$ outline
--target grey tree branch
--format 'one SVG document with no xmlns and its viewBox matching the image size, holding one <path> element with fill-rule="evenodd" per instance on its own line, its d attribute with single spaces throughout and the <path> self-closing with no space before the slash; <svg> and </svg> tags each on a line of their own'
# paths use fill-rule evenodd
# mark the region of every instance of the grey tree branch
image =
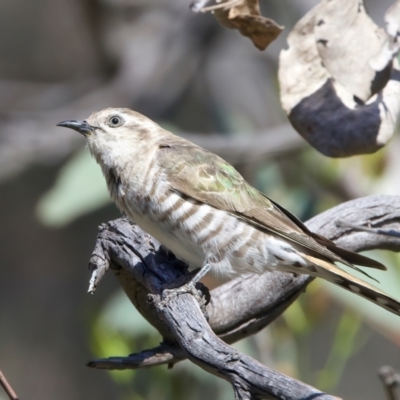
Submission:
<svg viewBox="0 0 400 400">
<path fill-rule="evenodd" d="M 56 128 L 56 122 L 68 119 L 85 119 L 94 111 L 114 105 L 124 105 L 150 115 L 154 119 L 165 118 L 165 113 L 181 101 L 182 96 L 194 80 L 201 80 L 199 69 L 206 68 L 201 74 L 217 66 L 207 66 L 210 51 L 209 38 L 215 28 L 215 22 L 210 18 L 202 18 L 183 9 L 180 2 L 152 1 L 158 3 L 159 18 L 163 20 L 163 34 L 156 30 L 150 32 L 147 28 L 153 12 L 148 1 L 118 1 L 108 0 L 103 2 L 89 2 L 94 9 L 87 15 L 91 17 L 84 25 L 96 25 L 96 16 L 104 14 L 101 19 L 101 32 L 93 32 L 94 39 L 106 54 L 102 56 L 105 64 L 117 62 L 118 68 L 110 75 L 99 74 L 89 81 L 85 79 L 76 83 L 39 85 L 25 82 L 11 82 L 0 79 L 0 91 L 13 94 L 2 99 L 0 118 L 0 181 L 14 176 L 35 164 L 48 165 L 66 157 L 83 143 L 80 137 Z M 295 150 L 306 145 L 289 124 L 249 135 L 243 132 L 243 138 L 222 136 L 217 133 L 209 135 L 182 133 L 184 137 L 218 154 L 232 163 L 255 161 L 285 151 Z M 134 24 L 124 18 L 120 8 L 130 5 L 135 9 L 140 9 Z M 147 57 L 143 57 L 142 50 L 145 43 Z M 110 69 L 103 65 L 104 71 Z M 166 47 L 165 43 L 173 44 Z M 255 108 L 252 102 L 250 108 Z"/>
<path fill-rule="evenodd" d="M 112 269 L 132 302 L 146 319 L 163 335 L 164 342 L 157 348 L 127 357 L 114 358 L 103 360 L 96 360 L 89 363 L 90 367 L 121 369 L 147 367 L 165 363 L 172 364 L 182 359 L 187 358 L 216 375 L 231 382 L 238 399 L 259 398 L 284 398 L 303 399 L 312 395 L 322 399 L 333 399 L 309 386 L 280 374 L 263 366 L 251 358 L 239 353 L 221 340 L 212 330 L 204 317 L 197 301 L 189 294 L 177 296 L 168 302 L 165 306 L 161 306 L 159 299 L 165 286 L 170 286 L 185 274 L 186 266 L 175 259 L 173 255 L 158 245 L 155 240 L 125 219 L 107 223 L 101 227 L 95 250 L 90 263 L 91 269 L 96 272 L 102 269 Z M 228 333 L 232 333 L 231 340 L 246 336 L 260 329 L 260 320 L 265 318 L 255 316 L 253 311 L 248 311 L 242 321 L 234 321 L 230 324 L 222 324 L 218 316 L 219 303 L 224 304 L 226 295 L 236 291 L 232 290 L 218 294 L 209 307 L 213 317 Z M 283 301 L 285 309 L 290 303 L 288 293 L 287 300 Z M 243 307 L 246 300 L 244 296 L 239 302 Z M 278 279 L 285 278 L 284 274 L 276 274 Z M 288 393 L 285 388 L 290 381 L 290 388 Z M 282 307 L 280 298 L 276 306 Z M 294 276 L 288 275 L 289 281 L 293 280 Z M 149 293 L 153 300 L 149 305 Z M 247 328 L 244 323 L 247 318 Z M 240 311 L 238 306 L 236 314 Z"/>
<path fill-rule="evenodd" d="M 276 272 L 253 276 L 240 277 L 213 290 L 210 304 L 207 305 L 208 323 L 205 319 L 196 300 L 189 293 L 175 297 L 164 306 L 160 306 L 159 298 L 164 287 L 173 285 L 187 273 L 185 265 L 177 260 L 151 237 L 125 219 L 121 219 L 102 225 L 90 263 L 95 276 L 91 281 L 91 290 L 95 289 L 105 271 L 111 268 L 132 302 L 139 311 L 163 336 L 163 342 L 156 348 L 126 357 L 115 357 L 91 361 L 88 365 L 95 368 L 112 369 L 140 368 L 163 364 L 173 364 L 185 358 L 189 359 L 206 370 L 231 382 L 238 398 L 312 398 L 326 399 L 333 398 L 306 385 L 269 369 L 231 348 L 228 344 L 255 333 L 267 325 L 285 310 L 305 289 L 312 278 Z M 345 203 L 317 216 L 307 223 L 309 228 L 334 240 L 342 246 L 354 251 L 380 248 L 400 251 L 400 238 L 361 231 L 336 222 L 344 221 L 379 229 L 400 231 L 400 196 L 372 196 Z M 282 390 L 290 386 L 290 393 Z M 153 300 L 149 305 L 149 294 Z"/>
<path fill-rule="evenodd" d="M 19 400 L 19 399 L 12 387 L 5 377 L 1 370 L 0 371 L 0 384 L 8 396 L 10 400 Z"/>
<path fill-rule="evenodd" d="M 400 381 L 400 374 L 396 373 L 392 367 L 388 366 L 382 366 L 378 372 L 379 377 L 381 380 L 387 396 L 387 400 L 400 400 L 396 389 L 399 387 Z"/>
</svg>

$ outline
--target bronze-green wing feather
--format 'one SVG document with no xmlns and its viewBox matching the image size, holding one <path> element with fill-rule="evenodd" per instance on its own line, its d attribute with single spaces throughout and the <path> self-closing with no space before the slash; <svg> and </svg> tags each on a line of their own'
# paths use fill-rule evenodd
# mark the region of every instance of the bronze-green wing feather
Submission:
<svg viewBox="0 0 400 400">
<path fill-rule="evenodd" d="M 280 236 L 299 245 L 308 250 L 308 252 L 331 262 L 341 262 L 364 273 L 352 264 L 356 264 L 379 269 L 386 269 L 383 265 L 376 261 L 338 247 L 330 240 L 317 234 L 312 233 L 300 220 L 259 191 L 248 184 L 233 166 L 214 154 L 180 138 L 175 137 L 161 143 L 157 158 L 159 166 L 165 171 L 172 190 L 192 199 L 226 211 L 255 226 L 260 230 Z"/>
</svg>

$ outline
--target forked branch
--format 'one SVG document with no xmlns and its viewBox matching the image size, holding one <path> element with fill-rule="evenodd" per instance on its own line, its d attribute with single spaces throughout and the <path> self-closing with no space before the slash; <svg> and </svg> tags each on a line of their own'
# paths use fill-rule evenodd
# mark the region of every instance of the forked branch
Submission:
<svg viewBox="0 0 400 400">
<path fill-rule="evenodd" d="M 160 332 L 164 340 L 157 348 L 127 357 L 115 357 L 92 361 L 88 365 L 95 368 L 112 369 L 133 369 L 165 364 L 173 364 L 187 358 L 208 371 L 230 382 L 238 399 L 269 398 L 288 399 L 332 399 L 333 397 L 307 385 L 270 369 L 232 348 L 229 344 L 259 331 L 281 314 L 305 289 L 312 279 L 306 275 L 298 276 L 277 272 L 267 272 L 259 276 L 247 276 L 235 279 L 211 291 L 211 301 L 206 308 L 208 323 L 198 303 L 191 294 L 178 295 L 163 306 L 159 300 L 164 288 L 173 286 L 187 274 L 186 266 L 163 248 L 156 240 L 125 219 L 120 219 L 103 225 L 100 230 L 90 264 L 93 272 L 90 290 L 94 291 L 105 271 L 111 268 L 131 301 L 143 316 Z M 371 229 L 400 232 L 400 196 L 372 196 L 345 203 L 317 216 L 307 223 L 310 229 L 330 238 L 349 250 L 360 251 L 377 248 L 400 251 L 400 238 L 395 235 L 384 235 L 369 231 Z M 368 231 L 361 231 L 357 226 L 369 227 Z"/>
</svg>

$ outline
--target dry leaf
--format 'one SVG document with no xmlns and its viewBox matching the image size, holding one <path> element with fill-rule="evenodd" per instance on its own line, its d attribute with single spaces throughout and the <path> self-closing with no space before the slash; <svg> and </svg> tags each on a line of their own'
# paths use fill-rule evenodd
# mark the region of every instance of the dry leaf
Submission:
<svg viewBox="0 0 400 400">
<path fill-rule="evenodd" d="M 214 11 L 216 19 L 224 26 L 231 29 L 238 29 L 242 35 L 250 38 L 258 49 L 263 50 L 280 34 L 284 27 L 279 25 L 274 20 L 261 16 L 259 5 L 259 0 L 233 0 L 203 9 L 203 11 Z"/>
</svg>

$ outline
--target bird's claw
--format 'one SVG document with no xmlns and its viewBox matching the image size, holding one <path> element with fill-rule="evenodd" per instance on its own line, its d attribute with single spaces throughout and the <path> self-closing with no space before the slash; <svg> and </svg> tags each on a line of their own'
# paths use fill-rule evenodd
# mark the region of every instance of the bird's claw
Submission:
<svg viewBox="0 0 400 400">
<path fill-rule="evenodd" d="M 206 307 L 209 302 L 211 298 L 210 293 L 207 287 L 201 283 L 192 280 L 187 283 L 179 287 L 171 289 L 167 288 L 163 290 L 157 305 L 162 308 L 166 306 L 168 302 L 179 295 L 184 294 L 191 294 L 198 302 L 203 312 L 207 318 L 206 311 Z"/>
</svg>

